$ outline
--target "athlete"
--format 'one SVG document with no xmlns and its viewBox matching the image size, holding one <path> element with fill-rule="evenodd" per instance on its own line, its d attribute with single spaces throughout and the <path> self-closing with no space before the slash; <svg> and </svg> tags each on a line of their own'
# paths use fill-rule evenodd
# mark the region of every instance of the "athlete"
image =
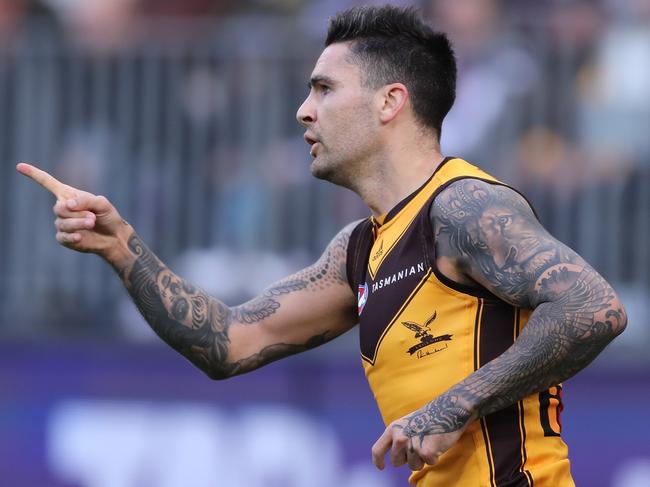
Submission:
<svg viewBox="0 0 650 487">
<path fill-rule="evenodd" d="M 362 7 L 339 13 L 330 22 L 326 45 L 311 74 L 309 95 L 296 113 L 312 151 L 312 174 L 355 191 L 369 207 L 373 216 L 343 228 L 315 264 L 269 287 L 260 297 L 232 308 L 177 276 L 149 250 L 108 199 L 66 185 L 31 165 L 19 164 L 17 169 L 56 195 L 56 241 L 76 251 L 97 253 L 113 267 L 153 331 L 213 379 L 222 379 L 254 370 L 274 360 L 321 345 L 359 324 L 361 352 L 365 371 L 387 427 L 372 449 L 373 462 L 382 470 L 387 452 L 394 467 L 406 464 L 414 471 L 410 481 L 420 486 L 573 486 L 566 447 L 560 436 L 561 383 L 589 364 L 626 325 L 626 314 L 613 288 L 576 253 L 552 237 L 539 223 L 526 198 L 464 160 L 442 157 L 439 146 L 442 122 L 455 98 L 456 65 L 448 38 L 425 25 L 414 11 L 390 7 Z"/>
</svg>

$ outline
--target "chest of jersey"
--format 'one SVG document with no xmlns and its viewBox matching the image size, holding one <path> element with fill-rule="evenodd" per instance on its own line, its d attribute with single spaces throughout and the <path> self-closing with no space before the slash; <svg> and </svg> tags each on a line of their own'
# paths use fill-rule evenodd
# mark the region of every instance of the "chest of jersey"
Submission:
<svg viewBox="0 0 650 487">
<path fill-rule="evenodd" d="M 446 288 L 438 281 L 431 264 L 433 251 L 426 227 L 428 221 L 425 211 L 404 219 L 398 217 L 374 231 L 374 241 L 370 250 L 365 278 L 358 289 L 360 346 L 365 372 L 384 418 L 388 422 L 419 407 L 472 372 L 473 335 L 479 300 Z"/>
</svg>

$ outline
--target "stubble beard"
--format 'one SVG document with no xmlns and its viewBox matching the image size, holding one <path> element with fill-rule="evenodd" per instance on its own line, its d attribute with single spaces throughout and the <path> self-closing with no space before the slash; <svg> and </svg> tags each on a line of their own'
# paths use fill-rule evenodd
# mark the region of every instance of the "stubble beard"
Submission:
<svg viewBox="0 0 650 487">
<path fill-rule="evenodd" d="M 310 168 L 313 176 L 317 178 L 348 189 L 356 192 L 357 187 L 361 176 L 360 165 L 363 164 L 361 155 L 352 154 L 348 151 L 343 150 L 344 157 L 340 154 L 333 154 L 329 153 L 321 154 L 313 161 Z"/>
<path fill-rule="evenodd" d="M 310 168 L 313 176 L 317 178 L 351 190 L 357 193 L 362 184 L 362 179 L 370 174 L 368 169 L 371 165 L 371 161 L 376 157 L 375 150 L 372 143 L 368 140 L 359 141 L 352 139 L 345 142 L 334 152 L 328 147 L 322 146 L 317 157 L 312 162 Z"/>
<path fill-rule="evenodd" d="M 312 161 L 310 168 L 313 176 L 319 179 L 333 183 L 333 184 L 342 185 L 341 169 L 340 166 L 342 165 L 332 161 L 332 158 L 324 154 L 321 154 Z"/>
</svg>

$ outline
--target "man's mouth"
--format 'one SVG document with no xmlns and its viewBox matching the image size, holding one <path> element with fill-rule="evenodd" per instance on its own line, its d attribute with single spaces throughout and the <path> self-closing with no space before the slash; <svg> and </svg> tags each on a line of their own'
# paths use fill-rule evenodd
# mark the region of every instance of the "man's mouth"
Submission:
<svg viewBox="0 0 650 487">
<path fill-rule="evenodd" d="M 310 150 L 310 154 L 312 157 L 316 157 L 316 151 L 320 145 L 320 141 L 314 137 L 314 136 L 309 133 L 305 133 L 304 136 L 304 140 L 311 146 Z"/>
<path fill-rule="evenodd" d="M 319 148 L 321 144 L 318 142 L 313 143 L 310 150 L 310 154 L 312 157 L 316 157 L 316 152 L 318 148 Z"/>
<path fill-rule="evenodd" d="M 313 145 L 314 144 L 318 141 L 315 136 L 307 132 L 304 135 L 304 139 L 309 145 Z"/>
</svg>

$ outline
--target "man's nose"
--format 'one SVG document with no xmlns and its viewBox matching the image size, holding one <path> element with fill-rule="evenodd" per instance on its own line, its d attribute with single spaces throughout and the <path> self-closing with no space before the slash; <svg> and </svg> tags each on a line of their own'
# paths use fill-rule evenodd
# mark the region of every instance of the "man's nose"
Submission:
<svg viewBox="0 0 650 487">
<path fill-rule="evenodd" d="M 299 123 L 304 126 L 307 127 L 315 121 L 315 111 L 310 101 L 310 97 L 309 95 L 298 109 L 296 114 L 296 118 Z"/>
</svg>

